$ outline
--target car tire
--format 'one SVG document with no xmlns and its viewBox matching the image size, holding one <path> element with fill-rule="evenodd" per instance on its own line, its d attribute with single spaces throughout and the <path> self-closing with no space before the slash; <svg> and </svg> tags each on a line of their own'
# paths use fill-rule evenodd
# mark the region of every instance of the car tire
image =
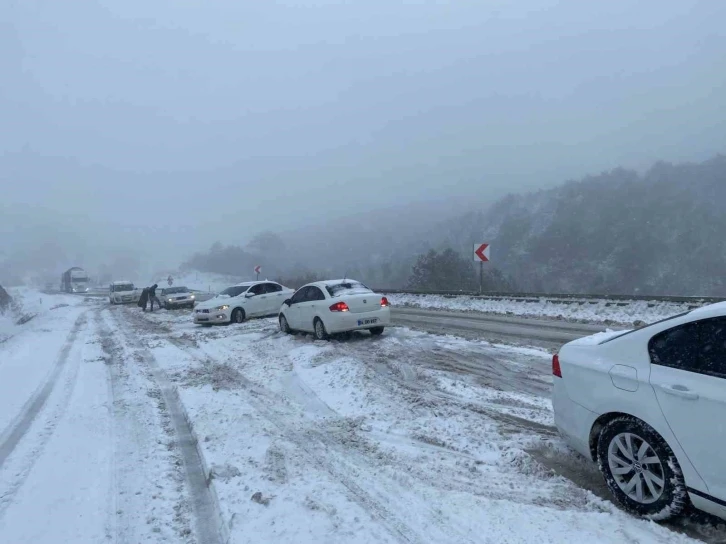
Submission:
<svg viewBox="0 0 726 544">
<path fill-rule="evenodd" d="M 316 340 L 324 341 L 328 340 L 329 336 L 321 319 L 316 317 L 313 322 L 314 328 L 314 336 Z"/>
<path fill-rule="evenodd" d="M 230 322 L 239 324 L 244 322 L 245 320 L 245 313 L 243 309 L 241 308 L 235 308 L 232 313 Z"/>
<path fill-rule="evenodd" d="M 285 334 L 292 334 L 292 330 L 289 326 L 289 324 L 286 318 L 282 313 L 279 317 L 279 321 L 280 331 Z"/>
<path fill-rule="evenodd" d="M 385 328 L 381 326 L 382 327 L 374 327 L 370 329 L 369 328 L 371 335 L 375 336 L 378 336 L 382 334 L 383 333 Z"/>
<path fill-rule="evenodd" d="M 688 505 L 688 495 L 684 477 L 674 453 L 663 438 L 652 428 L 641 420 L 631 416 L 622 416 L 609 421 L 602 429 L 598 438 L 597 449 L 598 464 L 607 485 L 617 502 L 627 511 L 635 515 L 656 521 L 661 521 L 680 515 Z"/>
</svg>

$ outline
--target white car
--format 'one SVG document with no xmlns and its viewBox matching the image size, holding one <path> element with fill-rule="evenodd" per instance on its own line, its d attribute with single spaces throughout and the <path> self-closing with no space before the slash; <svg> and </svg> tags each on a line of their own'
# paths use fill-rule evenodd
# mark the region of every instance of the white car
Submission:
<svg viewBox="0 0 726 544">
<path fill-rule="evenodd" d="M 276 315 L 283 302 L 293 294 L 293 290 L 274 282 L 266 281 L 244 282 L 226 289 L 213 298 L 197 304 L 193 313 L 195 323 L 206 325 L 218 323 L 242 323 L 246 318 Z"/>
<path fill-rule="evenodd" d="M 292 297 L 284 302 L 279 315 L 280 330 L 288 334 L 295 331 L 312 332 L 317 340 L 326 340 L 328 335 L 358 330 L 368 330 L 374 335 L 382 334 L 386 326 L 390 325 L 390 307 L 386 297 L 375 293 L 358 281 L 347 279 L 340 279 L 310 283 L 298 289 Z"/>
<path fill-rule="evenodd" d="M 169 309 L 183 307 L 194 308 L 195 296 L 187 287 L 181 286 L 170 286 L 172 287 L 158 288 L 158 296 L 164 308 Z"/>
<path fill-rule="evenodd" d="M 109 304 L 122 304 L 139 302 L 138 301 L 140 297 L 140 293 L 138 289 L 136 289 L 133 283 L 128 281 L 114 281 L 109 286 Z"/>
<path fill-rule="evenodd" d="M 553 403 L 556 425 L 569 444 L 587 458 L 597 462 L 614 497 L 628 511 L 657 521 L 680 514 L 689 502 L 697 508 L 726 520 L 726 303 L 718 303 L 690 311 L 636 330 L 616 333 L 602 333 L 566 344 L 552 360 L 554 379 Z"/>
</svg>

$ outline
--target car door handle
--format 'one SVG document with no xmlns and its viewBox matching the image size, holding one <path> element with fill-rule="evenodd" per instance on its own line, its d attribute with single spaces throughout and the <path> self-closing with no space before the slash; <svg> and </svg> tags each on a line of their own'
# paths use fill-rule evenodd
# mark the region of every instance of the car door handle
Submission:
<svg viewBox="0 0 726 544">
<path fill-rule="evenodd" d="M 692 400 L 696 400 L 700 397 L 698 394 L 690 390 L 686 387 L 681 385 L 667 385 L 663 384 L 658 386 L 667 394 L 680 397 L 685 399 Z"/>
</svg>

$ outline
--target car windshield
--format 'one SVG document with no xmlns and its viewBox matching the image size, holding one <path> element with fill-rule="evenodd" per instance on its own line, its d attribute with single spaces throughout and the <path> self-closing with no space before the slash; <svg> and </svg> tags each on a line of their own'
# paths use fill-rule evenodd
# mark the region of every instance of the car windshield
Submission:
<svg viewBox="0 0 726 544">
<path fill-rule="evenodd" d="M 185 287 L 183 286 L 180 286 L 176 287 L 165 288 L 162 290 L 162 294 L 167 295 L 173 294 L 186 293 L 190 291 Z"/>
<path fill-rule="evenodd" d="M 354 281 L 349 282 L 345 282 L 328 285 L 326 285 L 326 289 L 331 297 L 336 297 L 344 295 L 371 293 L 371 290 L 361 283 Z"/>
<path fill-rule="evenodd" d="M 126 284 L 118 284 L 114 285 L 113 290 L 115 292 L 133 291 L 134 289 L 134 285 L 130 283 Z"/>
<path fill-rule="evenodd" d="M 248 290 L 250 286 L 233 286 L 226 289 L 219 293 L 218 297 L 235 297 L 240 295 Z"/>
<path fill-rule="evenodd" d="M 689 314 L 691 312 L 684 312 L 679 314 L 671 316 L 667 318 L 660 320 L 654 322 L 638 328 L 625 331 L 620 334 L 610 337 L 599 343 L 604 344 L 610 342 L 614 340 L 641 330 L 655 326 L 661 324 L 665 322 L 679 318 Z"/>
</svg>

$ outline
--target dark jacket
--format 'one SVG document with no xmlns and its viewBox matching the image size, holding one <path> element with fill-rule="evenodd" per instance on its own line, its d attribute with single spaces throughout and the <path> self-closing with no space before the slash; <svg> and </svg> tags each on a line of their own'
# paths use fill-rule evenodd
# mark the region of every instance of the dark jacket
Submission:
<svg viewBox="0 0 726 544">
<path fill-rule="evenodd" d="M 158 286 L 158 284 L 155 284 L 148 288 L 148 296 L 151 297 L 155 297 L 156 295 L 156 289 Z"/>
<path fill-rule="evenodd" d="M 148 301 L 148 288 L 144 288 L 141 293 L 140 298 L 137 305 L 140 307 L 145 308 L 146 305 Z"/>
</svg>

